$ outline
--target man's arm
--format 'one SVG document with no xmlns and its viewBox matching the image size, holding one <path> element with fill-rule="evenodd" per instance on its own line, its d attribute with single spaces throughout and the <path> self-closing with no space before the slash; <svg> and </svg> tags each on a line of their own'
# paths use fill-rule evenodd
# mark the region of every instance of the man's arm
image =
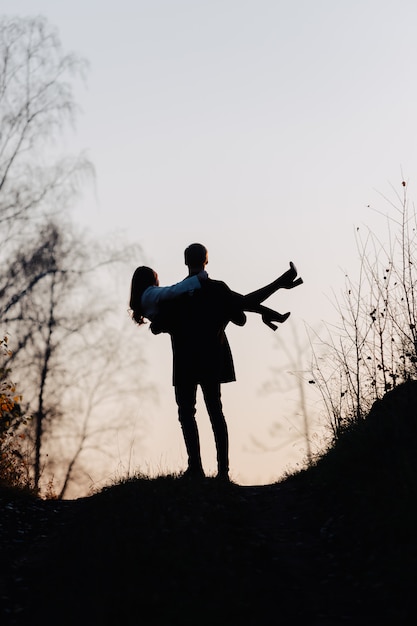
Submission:
<svg viewBox="0 0 417 626">
<path fill-rule="evenodd" d="M 175 301 L 168 301 L 164 303 L 163 307 L 154 317 L 150 325 L 150 329 L 153 334 L 156 335 L 163 333 L 170 333 L 171 328 L 172 324 L 172 318 L 175 313 Z"/>
</svg>

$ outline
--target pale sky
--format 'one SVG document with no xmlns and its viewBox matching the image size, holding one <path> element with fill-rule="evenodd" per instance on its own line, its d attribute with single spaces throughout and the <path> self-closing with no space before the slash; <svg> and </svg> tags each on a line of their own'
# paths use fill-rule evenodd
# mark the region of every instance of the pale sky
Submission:
<svg viewBox="0 0 417 626">
<path fill-rule="evenodd" d="M 333 313 L 328 299 L 343 288 L 344 273 L 355 267 L 354 227 L 365 224 L 377 231 L 381 220 L 369 205 L 385 212 L 390 209 L 379 194 L 392 195 L 391 184 L 398 190 L 403 176 L 409 183 L 409 193 L 412 198 L 417 178 L 417 5 L 415 0 L 120 0 L 116 3 L 105 0 L 1 0 L 2 14 L 33 16 L 33 8 L 57 27 L 64 48 L 88 59 L 90 66 L 85 85 L 76 84 L 76 98 L 82 109 L 69 150 L 85 150 L 96 168 L 96 193 L 87 192 L 75 210 L 76 219 L 99 235 L 119 230 L 144 249 L 143 261 L 158 271 L 162 285 L 176 282 L 184 277 L 183 249 L 196 240 L 209 247 L 209 275 L 227 282 L 234 290 L 246 293 L 276 278 L 293 260 L 306 283 L 297 290 L 275 294 L 267 303 L 282 312 L 293 311 L 290 320 L 278 330 L 280 340 L 291 346 L 295 331 L 304 346 L 305 327 L 316 327 Z M 267 395 L 260 393 L 273 368 L 285 364 L 275 334 L 252 315 L 244 329 L 229 329 L 238 382 L 224 386 L 223 399 L 231 437 L 231 476 L 246 484 L 271 481 L 303 457 L 303 445 L 295 439 L 297 416 L 284 391 L 296 376 L 282 372 L 278 381 L 283 390 Z M 151 378 L 160 392 L 160 404 L 153 408 L 145 447 L 135 460 L 144 467 L 179 470 L 186 464 L 171 383 L 171 356 L 169 338 L 148 335 L 146 346 Z M 211 434 L 205 409 L 200 405 L 199 416 L 209 471 L 215 469 Z M 272 450 L 261 453 L 251 442 L 254 437 Z M 126 316 L 129 284 L 119 314 Z M 139 333 L 149 331 L 132 327 L 132 346 Z M 312 417 L 317 408 L 314 397 L 310 406 Z"/>
</svg>

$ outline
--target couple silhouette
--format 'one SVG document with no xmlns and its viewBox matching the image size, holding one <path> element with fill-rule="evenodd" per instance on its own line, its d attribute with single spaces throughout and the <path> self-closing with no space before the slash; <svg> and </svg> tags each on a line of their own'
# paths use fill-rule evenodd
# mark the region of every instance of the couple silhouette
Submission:
<svg viewBox="0 0 417 626">
<path fill-rule="evenodd" d="M 260 304 L 279 289 L 291 289 L 303 283 L 302 279 L 297 277 L 297 270 L 291 261 L 289 269 L 272 283 L 244 296 L 233 291 L 222 281 L 210 279 L 205 269 L 208 262 L 208 251 L 201 243 L 192 243 L 184 252 L 185 263 L 188 268 L 188 276 L 182 281 L 172 286 L 160 287 L 157 273 L 151 268 L 144 266 L 137 267 L 133 275 L 131 284 L 130 305 L 132 318 L 139 326 L 149 320 L 152 334 L 170 333 L 173 358 L 173 382 L 179 418 L 188 457 L 188 466 L 182 477 L 199 479 L 205 477 L 201 456 L 199 435 L 196 420 L 196 407 L 197 387 L 201 388 L 214 435 L 217 455 L 217 479 L 229 481 L 229 446 L 228 431 L 221 400 L 221 384 L 236 380 L 233 358 L 225 331 L 227 324 L 231 322 L 242 327 L 246 322 L 246 311 L 260 314 L 264 323 L 274 330 L 289 317 L 290 313 L 282 314 Z"/>
</svg>

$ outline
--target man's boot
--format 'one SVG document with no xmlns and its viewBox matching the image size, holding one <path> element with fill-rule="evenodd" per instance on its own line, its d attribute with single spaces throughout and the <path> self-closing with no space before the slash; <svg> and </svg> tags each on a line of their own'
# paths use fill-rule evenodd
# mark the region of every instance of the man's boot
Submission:
<svg viewBox="0 0 417 626">
<path fill-rule="evenodd" d="M 201 459 L 199 436 L 196 422 L 194 421 L 193 422 L 181 423 L 182 430 L 188 456 L 188 467 L 186 471 L 183 475 L 184 477 L 201 478 L 205 477 Z"/>
</svg>

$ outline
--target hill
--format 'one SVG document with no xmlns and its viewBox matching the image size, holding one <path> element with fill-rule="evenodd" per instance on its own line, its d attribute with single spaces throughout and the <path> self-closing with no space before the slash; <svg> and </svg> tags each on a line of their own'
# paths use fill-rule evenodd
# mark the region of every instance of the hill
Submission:
<svg viewBox="0 0 417 626">
<path fill-rule="evenodd" d="M 172 475 L 155 478 L 137 477 L 106 488 L 91 496 L 72 501 L 42 500 L 8 490 L 0 491 L 0 596 L 2 625 L 117 626 L 213 626 L 259 626 L 299 623 L 318 626 L 381 624 L 394 625 L 414 623 L 417 586 L 417 381 L 397 388 L 375 404 L 367 419 L 349 430 L 311 467 L 272 485 L 247 487 L 219 482 L 213 479 L 193 483 Z"/>
</svg>

